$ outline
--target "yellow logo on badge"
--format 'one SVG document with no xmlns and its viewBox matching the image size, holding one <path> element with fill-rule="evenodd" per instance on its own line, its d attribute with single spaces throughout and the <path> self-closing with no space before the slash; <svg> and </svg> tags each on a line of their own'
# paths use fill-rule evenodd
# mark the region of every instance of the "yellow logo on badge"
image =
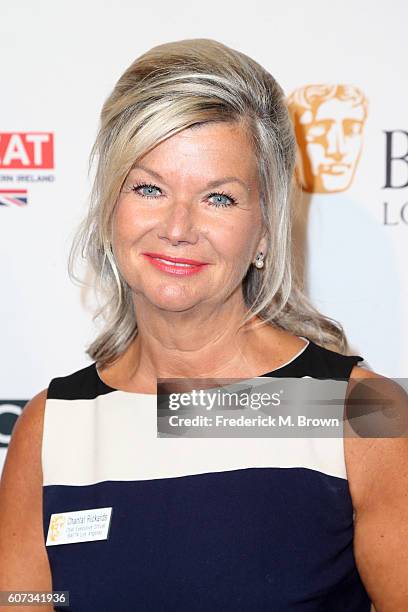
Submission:
<svg viewBox="0 0 408 612">
<path fill-rule="evenodd" d="M 90 509 L 66 512 L 60 512 L 51 515 L 46 543 L 47 546 L 102 540 L 107 539 L 111 521 L 112 507 L 104 507 Z"/>
<path fill-rule="evenodd" d="M 49 537 L 51 541 L 56 542 L 59 536 L 63 531 L 65 526 L 66 521 L 66 517 L 62 514 L 54 514 L 51 519 L 49 527 Z"/>
</svg>

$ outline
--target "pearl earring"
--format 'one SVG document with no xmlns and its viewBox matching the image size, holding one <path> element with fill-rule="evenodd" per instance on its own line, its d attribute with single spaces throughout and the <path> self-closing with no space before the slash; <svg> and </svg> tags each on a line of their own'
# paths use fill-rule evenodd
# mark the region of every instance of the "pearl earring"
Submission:
<svg viewBox="0 0 408 612">
<path fill-rule="evenodd" d="M 256 255 L 255 262 L 255 266 L 259 269 L 263 268 L 264 267 L 264 263 L 263 258 L 264 260 L 264 254 L 261 252 L 260 252 Z"/>
</svg>

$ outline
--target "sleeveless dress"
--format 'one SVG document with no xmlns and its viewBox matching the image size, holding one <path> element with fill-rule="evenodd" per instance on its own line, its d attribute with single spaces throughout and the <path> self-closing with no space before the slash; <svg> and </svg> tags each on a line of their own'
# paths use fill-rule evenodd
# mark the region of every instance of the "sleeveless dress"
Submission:
<svg viewBox="0 0 408 612">
<path fill-rule="evenodd" d="M 354 515 L 344 459 L 343 438 L 274 439 L 163 439 L 157 438 L 156 395 L 118 391 L 102 381 L 94 363 L 68 375 L 50 380 L 45 409 L 42 446 L 44 538 L 48 536 L 51 514 L 112 507 L 108 538 L 47 546 L 54 590 L 69 591 L 70 607 L 55 606 L 55 610 L 114 612 L 370 612 L 371 602 L 358 573 L 353 552 Z M 305 346 L 286 364 L 262 376 L 281 377 L 306 377 L 348 380 L 353 366 L 364 359 L 360 356 L 345 356 L 322 347 L 304 336 Z"/>
</svg>

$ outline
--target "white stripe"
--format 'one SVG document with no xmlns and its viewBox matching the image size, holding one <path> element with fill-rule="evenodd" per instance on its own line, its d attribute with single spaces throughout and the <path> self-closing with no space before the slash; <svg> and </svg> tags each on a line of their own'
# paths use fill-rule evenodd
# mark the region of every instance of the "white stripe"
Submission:
<svg viewBox="0 0 408 612">
<path fill-rule="evenodd" d="M 130 394 L 119 390 L 90 400 L 73 400 L 47 399 L 45 409 L 42 451 L 43 485 L 86 485 L 109 480 L 140 480 L 166 478 L 212 472 L 217 472 L 255 467 L 304 467 L 347 480 L 342 438 L 156 438 L 156 396 Z"/>
</svg>

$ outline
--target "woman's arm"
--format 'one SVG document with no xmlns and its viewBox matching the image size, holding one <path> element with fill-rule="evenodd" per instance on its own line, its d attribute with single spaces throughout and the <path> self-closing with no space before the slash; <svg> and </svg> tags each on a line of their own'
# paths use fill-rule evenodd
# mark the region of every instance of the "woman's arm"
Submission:
<svg viewBox="0 0 408 612">
<path fill-rule="evenodd" d="M 361 577 L 377 612 L 407 612 L 408 608 L 408 442 L 407 419 L 408 415 L 407 396 L 404 390 L 392 380 L 360 367 L 355 366 L 351 375 L 353 379 L 365 379 L 362 393 L 368 397 L 367 407 L 373 411 L 366 417 L 365 426 L 358 426 L 357 435 L 353 436 L 353 418 L 347 426 L 347 437 L 349 482 L 355 513 L 355 531 L 354 548 L 356 563 Z M 395 430 L 400 432 L 399 437 L 361 437 L 371 431 L 377 432 L 377 436 L 389 434 Z M 389 410 L 383 413 L 386 399 Z M 361 400 L 362 395 L 360 391 L 356 396 Z"/>
<path fill-rule="evenodd" d="M 14 427 L 3 470 L 0 487 L 0 591 L 18 590 L 23 591 L 52 591 L 51 575 L 44 541 L 42 517 L 42 486 L 41 449 L 44 411 L 47 389 L 45 389 L 28 402 Z M 39 610 L 38 606 L 13 606 L 13 610 L 25 612 Z M 53 606 L 40 606 L 45 610 L 53 610 Z M 10 607 L 0 606 L 0 610 L 10 610 Z"/>
</svg>

